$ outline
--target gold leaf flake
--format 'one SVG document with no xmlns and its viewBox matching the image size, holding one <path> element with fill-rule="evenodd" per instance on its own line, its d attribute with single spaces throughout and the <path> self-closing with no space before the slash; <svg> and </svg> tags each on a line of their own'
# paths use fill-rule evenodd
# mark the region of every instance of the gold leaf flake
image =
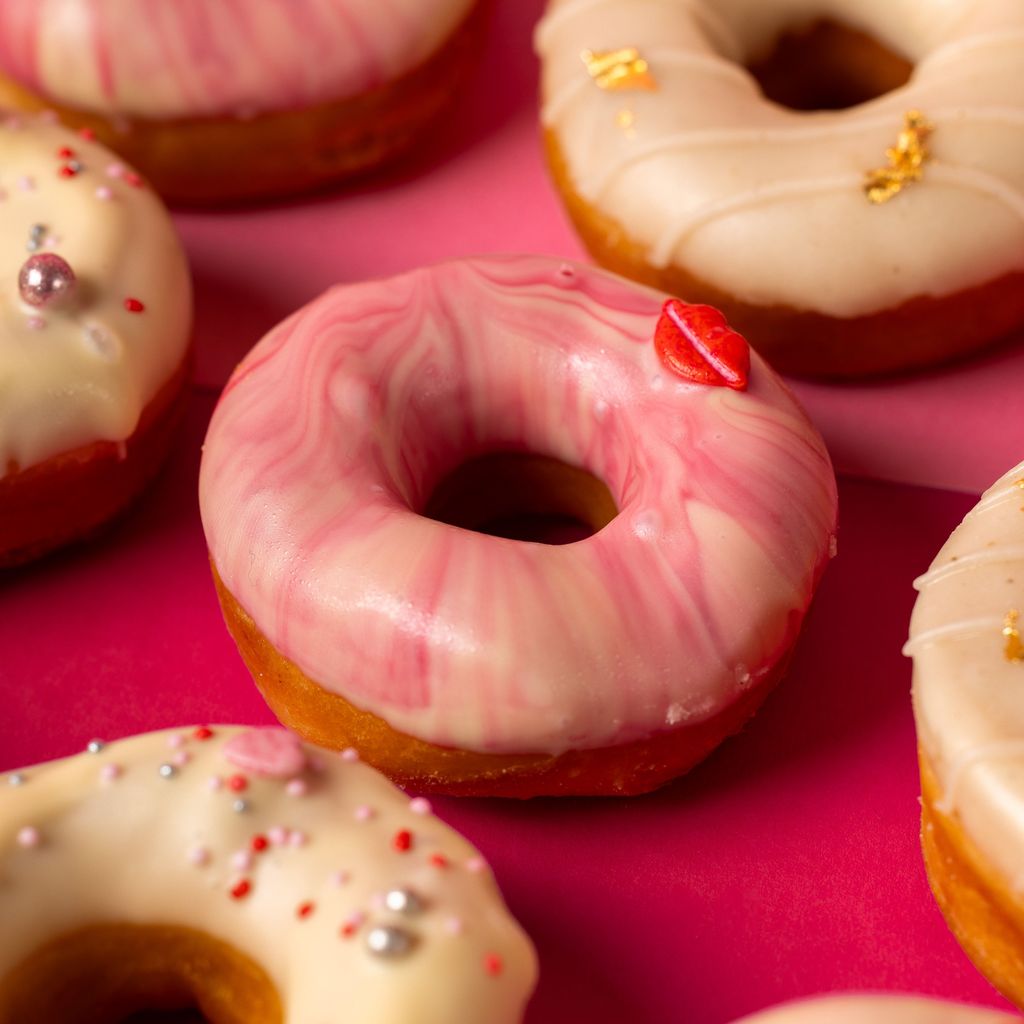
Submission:
<svg viewBox="0 0 1024 1024">
<path fill-rule="evenodd" d="M 634 46 L 611 51 L 598 51 L 584 50 L 580 56 L 590 76 L 601 89 L 612 91 L 635 90 L 657 90 L 657 84 L 650 71 L 648 63 Z"/>
<path fill-rule="evenodd" d="M 884 203 L 895 196 L 911 183 L 921 180 L 923 173 L 923 166 L 932 156 L 924 142 L 934 129 L 921 112 L 912 109 L 904 115 L 904 125 L 898 136 L 896 145 L 885 151 L 890 166 L 873 169 L 867 173 L 864 188 L 867 198 L 874 204 Z"/>
<path fill-rule="evenodd" d="M 1016 609 L 1011 609 L 1005 616 L 1002 634 L 1005 640 L 1004 649 L 1004 655 L 1007 661 L 1014 662 L 1024 662 L 1024 648 L 1018 623 L 1020 612 Z"/>
</svg>

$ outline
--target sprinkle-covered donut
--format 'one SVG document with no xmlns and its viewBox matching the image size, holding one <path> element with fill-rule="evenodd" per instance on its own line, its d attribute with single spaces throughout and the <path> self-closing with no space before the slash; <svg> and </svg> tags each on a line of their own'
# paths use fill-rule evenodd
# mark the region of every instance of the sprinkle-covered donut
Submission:
<svg viewBox="0 0 1024 1024">
<path fill-rule="evenodd" d="M 122 507 L 154 473 L 166 449 L 184 399 L 191 329 L 191 284 L 185 257 L 167 213 L 143 180 L 95 142 L 43 120 L 7 118 L 0 127 L 0 567 L 28 559 L 95 528 Z"/>
<path fill-rule="evenodd" d="M 448 107 L 474 57 L 483 17 L 475 0 L 265 0 L 254 3 L 210 3 L 204 0 L 7 0 L 0 7 L 0 106 L 31 110 L 49 106 L 75 127 L 86 126 L 143 171 L 167 198 L 204 202 L 245 198 L 309 187 L 367 169 L 410 148 Z"/>
<path fill-rule="evenodd" d="M 930 569 L 915 584 L 920 592 L 914 609 L 906 651 L 913 656 L 913 692 L 922 780 L 923 842 L 925 861 L 934 894 L 953 932 L 980 970 L 1019 1007 L 1024 1007 L 1024 871 L 1024 638 L 1024 466 L 1022 462 L 989 488 L 937 555 Z"/>
<path fill-rule="evenodd" d="M 1010 1015 L 986 1009 L 921 997 L 886 995 L 849 995 L 809 999 L 779 1007 L 744 1018 L 735 1024 L 1010 1024 L 1019 1018 Z"/>
<path fill-rule="evenodd" d="M 543 120 L 553 175 L 579 233 L 599 263 L 692 301 L 715 304 L 778 369 L 802 374 L 843 376 L 906 369 L 969 352 L 1024 325 L 1024 7 L 1018 0 L 953 0 L 938 8 L 912 0 L 552 0 L 535 36 L 543 64 Z M 870 46 L 874 36 L 905 62 L 904 84 L 879 83 L 884 94 L 846 109 L 794 110 L 769 100 L 751 71 L 784 33 L 814 24 L 849 25 Z"/>
<path fill-rule="evenodd" d="M 415 1020 L 424 1024 L 448 1024 L 453 1020 L 516 1024 L 536 978 L 533 947 L 506 910 L 492 876 L 476 850 L 434 816 L 424 798 L 409 799 L 348 752 L 338 756 L 307 747 L 283 730 L 216 726 L 158 732 L 108 744 L 93 740 L 83 755 L 0 775 L 0 891 L 4 917 L 0 950 L 0 1024 L 119 1019 L 141 1009 L 198 1008 L 212 1024 L 322 1024 L 344 1007 L 346 1018 L 372 1024 Z"/>
<path fill-rule="evenodd" d="M 749 716 L 781 673 L 834 540 L 836 496 L 832 470 L 821 439 L 780 381 L 712 309 L 688 306 L 594 269 L 538 257 L 496 257 L 447 263 L 386 280 L 333 289 L 272 331 L 242 363 L 224 391 L 208 432 L 200 477 L 201 511 L 225 616 L 257 683 L 281 721 L 324 746 L 357 746 L 366 759 L 396 778 L 448 791 L 528 795 L 547 792 L 619 793 L 647 790 L 689 768 Z M 565 511 L 589 525 L 590 537 L 552 546 L 477 532 L 486 520 L 533 511 Z M 487 482 L 471 471 L 489 458 L 497 465 Z"/>
</svg>

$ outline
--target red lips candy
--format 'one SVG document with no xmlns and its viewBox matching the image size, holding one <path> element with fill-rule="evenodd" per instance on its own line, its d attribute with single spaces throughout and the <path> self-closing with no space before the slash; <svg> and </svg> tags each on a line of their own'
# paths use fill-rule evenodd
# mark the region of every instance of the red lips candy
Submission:
<svg viewBox="0 0 1024 1024">
<path fill-rule="evenodd" d="M 730 328 L 721 312 L 707 305 L 691 305 L 671 297 L 665 303 L 655 331 L 654 344 L 660 358 L 666 367 L 683 378 L 696 383 L 742 390 L 747 388 L 750 365 L 749 345 L 742 336 Z"/>
</svg>

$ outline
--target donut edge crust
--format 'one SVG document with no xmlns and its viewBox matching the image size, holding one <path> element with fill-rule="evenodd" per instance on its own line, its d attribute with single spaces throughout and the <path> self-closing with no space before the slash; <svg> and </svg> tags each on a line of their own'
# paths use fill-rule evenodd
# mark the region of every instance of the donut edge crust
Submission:
<svg viewBox="0 0 1024 1024">
<path fill-rule="evenodd" d="M 118 442 L 100 440 L 52 457 L 36 465 L 0 477 L 0 570 L 22 565 L 71 542 L 89 537 L 130 504 L 156 475 L 168 453 L 190 396 L 191 349 L 183 362 L 143 410 L 135 432 L 124 442 L 123 457 Z"/>
<path fill-rule="evenodd" d="M 1012 272 L 984 284 L 942 297 L 918 296 L 895 308 L 860 317 L 844 318 L 781 306 L 763 307 L 749 304 L 698 279 L 674 264 L 659 269 L 649 263 L 646 247 L 631 238 L 627 229 L 586 202 L 573 188 L 568 169 L 554 132 L 544 131 L 548 168 L 569 216 L 586 249 L 598 264 L 623 276 L 696 303 L 707 303 L 723 311 L 733 329 L 744 335 L 777 371 L 798 376 L 821 378 L 861 377 L 906 371 L 943 363 L 1007 340 L 1024 324 L 1024 272 Z"/>
<path fill-rule="evenodd" d="M 467 16 L 436 53 L 414 69 L 369 93 L 304 109 L 269 112 L 246 120 L 228 116 L 159 120 L 131 118 L 129 130 L 102 116 L 49 101 L 0 74 L 0 107 L 26 113 L 53 110 L 68 127 L 93 131 L 98 140 L 141 171 L 161 196 L 172 203 L 206 205 L 248 201 L 309 191 L 355 176 L 406 154 L 443 116 L 476 60 L 492 0 L 477 0 Z"/>
<path fill-rule="evenodd" d="M 948 926 L 968 957 L 993 986 L 1019 1008 L 1024 1007 L 1024 908 L 1013 894 L 1007 881 L 991 867 L 955 818 L 939 811 L 935 805 L 941 793 L 937 778 L 920 745 L 918 751 L 922 789 L 921 842 L 929 885 Z"/>
<path fill-rule="evenodd" d="M 284 1016 L 276 989 L 260 965 L 231 946 L 205 933 L 179 925 L 97 924 L 58 936 L 32 953 L 0 981 L 0 1024 L 16 1024 L 31 1020 L 63 1021 L 67 1024 L 94 1024 L 141 1009 L 183 1009 L 195 1005 L 207 1019 L 224 1024 L 282 1024 Z M 90 1004 L 83 1009 L 82 990 L 90 991 Z"/>
<path fill-rule="evenodd" d="M 708 720 L 641 740 L 610 747 L 568 751 L 562 754 L 488 754 L 439 746 L 397 731 L 382 718 L 358 708 L 339 695 L 327 691 L 276 650 L 224 584 L 211 561 L 214 582 L 227 628 L 265 701 L 282 724 L 313 744 L 336 750 L 354 747 L 363 760 L 399 784 L 422 792 L 477 796 L 498 796 L 524 799 L 539 796 L 629 796 L 649 792 L 680 776 L 710 754 L 724 739 L 740 730 L 785 673 L 794 647 L 787 649 L 766 676 L 731 705 Z"/>
</svg>

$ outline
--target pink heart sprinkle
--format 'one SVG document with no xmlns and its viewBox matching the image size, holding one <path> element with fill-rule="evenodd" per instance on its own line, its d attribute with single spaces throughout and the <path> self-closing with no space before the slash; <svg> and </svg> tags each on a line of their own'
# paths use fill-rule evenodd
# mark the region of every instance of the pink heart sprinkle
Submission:
<svg viewBox="0 0 1024 1024">
<path fill-rule="evenodd" d="M 288 778 L 300 774 L 306 766 L 307 757 L 298 737 L 282 728 L 270 727 L 249 730 L 233 737 L 224 745 L 223 754 L 235 766 L 256 775 L 274 778 Z"/>
</svg>

